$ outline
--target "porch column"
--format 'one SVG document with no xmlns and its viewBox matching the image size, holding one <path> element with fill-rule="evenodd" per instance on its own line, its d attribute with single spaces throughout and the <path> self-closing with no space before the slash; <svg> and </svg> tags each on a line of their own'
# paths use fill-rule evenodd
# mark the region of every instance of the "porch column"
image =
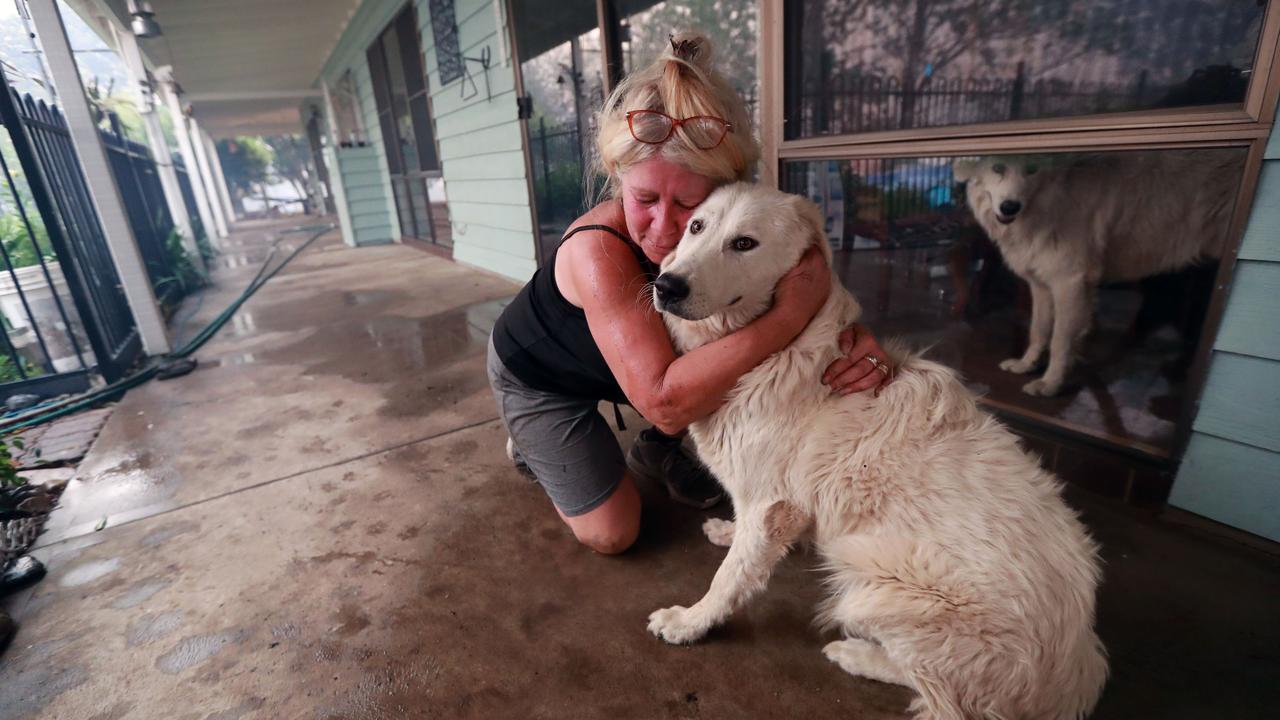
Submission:
<svg viewBox="0 0 1280 720">
<path fill-rule="evenodd" d="M 206 190 L 206 194 L 209 200 L 210 210 L 217 228 L 218 236 L 224 239 L 228 234 L 227 225 L 213 178 L 212 172 L 199 125 L 193 117 L 188 117 L 189 132 L 193 146 L 200 168 L 200 176 Z"/>
<path fill-rule="evenodd" d="M 157 70 L 160 77 L 162 94 L 171 116 L 174 132 L 179 144 L 179 151 L 184 163 L 190 187 L 195 198 L 199 217 L 207 239 L 216 247 L 218 235 L 210 208 L 209 199 L 200 178 L 199 166 L 193 149 L 185 114 L 182 110 L 178 96 L 179 92 L 172 75 L 172 67 L 165 67 Z"/>
<path fill-rule="evenodd" d="M 239 218 L 229 194 L 229 189 L 224 176 L 220 156 L 217 151 L 216 143 L 206 131 L 201 133 L 205 144 L 207 153 L 209 158 L 218 195 L 222 203 L 225 217 L 228 223 L 233 223 Z"/>
<path fill-rule="evenodd" d="M 88 102 L 63 23 L 54 0 L 30 0 L 28 6 L 54 82 L 58 88 L 61 105 L 93 203 L 99 217 L 111 257 L 136 324 L 145 353 L 152 355 L 164 354 L 171 349 L 164 322 L 120 194 Z"/>
<path fill-rule="evenodd" d="M 148 142 L 157 170 L 166 204 L 175 227 L 182 236 L 182 245 L 194 265 L 201 270 L 208 270 L 198 246 L 191 221 L 172 159 L 156 109 L 152 85 L 147 78 L 147 72 L 135 37 L 132 32 L 117 29 L 113 23 L 112 29 L 125 62 L 126 70 L 130 81 L 138 91 L 140 99 L 139 111 L 143 120 Z"/>
<path fill-rule="evenodd" d="M 343 174 L 338 154 L 340 149 L 336 129 L 336 115 L 332 101 L 332 96 L 328 79 L 322 79 L 321 84 L 326 133 L 329 139 L 325 159 L 331 170 L 329 174 L 330 183 L 343 240 L 348 246 L 355 246 L 356 242 L 347 201 Z"/>
</svg>

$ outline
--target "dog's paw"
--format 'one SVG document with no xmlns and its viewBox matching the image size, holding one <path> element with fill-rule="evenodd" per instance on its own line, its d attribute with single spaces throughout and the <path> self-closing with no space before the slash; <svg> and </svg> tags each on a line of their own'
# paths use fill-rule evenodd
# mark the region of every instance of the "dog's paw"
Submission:
<svg viewBox="0 0 1280 720">
<path fill-rule="evenodd" d="M 734 535 L 734 522 L 730 520 L 725 520 L 717 518 L 712 518 L 705 521 L 702 526 L 704 533 L 709 541 L 716 546 L 725 547 L 731 546 Z"/>
<path fill-rule="evenodd" d="M 648 630 L 657 637 L 671 644 L 685 644 L 695 642 L 704 637 L 709 628 L 705 623 L 699 619 L 691 609 L 680 606 L 673 606 L 652 612 L 649 617 Z"/>
<path fill-rule="evenodd" d="M 1052 397 L 1058 394 L 1061 389 L 1061 383 L 1040 378 L 1032 381 L 1024 385 L 1022 389 L 1024 393 L 1034 396 Z"/>
<path fill-rule="evenodd" d="M 1018 374 L 1025 374 L 1031 371 L 1034 367 L 1036 363 L 1026 361 L 1021 358 L 1010 358 L 1000 362 L 999 368 L 1005 371 Z"/>
</svg>

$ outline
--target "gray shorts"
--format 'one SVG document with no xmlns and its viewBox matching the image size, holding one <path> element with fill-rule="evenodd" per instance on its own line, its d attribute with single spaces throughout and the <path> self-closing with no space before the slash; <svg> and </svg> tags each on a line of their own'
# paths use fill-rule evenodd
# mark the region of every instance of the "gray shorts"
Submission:
<svg viewBox="0 0 1280 720">
<path fill-rule="evenodd" d="M 517 449 L 557 508 L 567 517 L 582 515 L 596 508 L 608 499 L 621 482 L 626 467 L 622 451 L 611 428 L 598 410 L 598 401 L 573 397 L 537 390 L 526 385 L 507 369 L 498 356 L 490 338 L 487 360 L 488 377 L 497 403 L 499 413 Z"/>
</svg>

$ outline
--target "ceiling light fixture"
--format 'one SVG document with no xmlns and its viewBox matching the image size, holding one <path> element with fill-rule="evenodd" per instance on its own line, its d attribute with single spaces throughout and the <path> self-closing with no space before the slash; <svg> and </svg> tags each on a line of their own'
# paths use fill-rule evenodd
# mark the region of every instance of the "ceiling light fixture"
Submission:
<svg viewBox="0 0 1280 720">
<path fill-rule="evenodd" d="M 150 1 L 128 0 L 128 10 L 132 17 L 131 28 L 134 35 L 139 38 L 150 38 L 160 36 L 162 32 L 161 28 L 154 18 L 154 13 Z"/>
</svg>

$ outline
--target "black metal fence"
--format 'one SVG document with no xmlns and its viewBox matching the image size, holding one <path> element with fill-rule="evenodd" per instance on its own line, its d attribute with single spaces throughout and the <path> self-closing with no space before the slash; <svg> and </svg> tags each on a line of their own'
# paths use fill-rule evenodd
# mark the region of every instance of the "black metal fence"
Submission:
<svg viewBox="0 0 1280 720">
<path fill-rule="evenodd" d="M 541 224 L 563 227 L 582 211 L 584 203 L 584 189 L 585 151 L 577 124 L 547 126 L 545 118 L 541 118 L 530 129 L 530 151 L 535 192 Z"/>
<path fill-rule="evenodd" d="M 1120 84 L 1071 82 L 1045 79 L 1030 81 L 1020 69 L 1014 78 L 935 78 L 922 83 L 903 83 L 899 78 L 857 73 L 848 74 L 834 73 L 822 80 L 816 92 L 800 93 L 798 107 L 792 107 L 787 126 L 788 137 L 871 132 L 900 129 L 983 123 L 1042 117 L 1056 117 L 1122 111 L 1151 105 L 1156 98 L 1144 71 L 1132 83 Z"/>
<path fill-rule="evenodd" d="M 175 170 L 186 210 L 194 233 L 198 239 L 202 238 L 205 232 L 200 217 L 196 198 L 193 191 L 189 174 L 180 155 L 171 153 L 171 162 Z"/>
<path fill-rule="evenodd" d="M 169 237 L 175 227 L 165 199 L 158 171 L 147 147 L 126 137 L 117 116 L 109 114 L 111 128 L 100 133 L 136 241 L 154 291 L 163 304 L 180 298 L 183 285 L 175 272 L 168 248 Z"/>
<path fill-rule="evenodd" d="M 41 350 L 37 363 L 19 353 L 10 330 L 18 324 L 7 318 L 3 342 L 4 359 L 16 367 L 7 379 L 26 384 L 40 382 L 42 393 L 64 392 L 87 386 L 86 373 L 94 363 L 108 381 L 120 378 L 141 354 L 141 341 L 80 166 L 66 122 L 58 108 L 15 93 L 0 70 L 0 123 L 12 145 L 21 171 L 5 163 L 3 175 L 21 221 L 23 236 L 14 239 L 14 250 L 29 242 L 41 269 L 45 300 L 34 297 L 37 283 L 22 283 L 5 247 L 6 269 L 24 312 L 19 315 Z M 60 294 L 59 274 L 65 278 L 65 286 L 73 302 L 74 312 Z M 55 336 L 69 346 L 70 361 L 55 349 Z M 41 248 L 42 238 L 47 238 L 48 248 Z M 92 357 L 84 346 L 84 339 L 92 349 Z M 45 256 L 50 249 L 57 263 Z"/>
</svg>

